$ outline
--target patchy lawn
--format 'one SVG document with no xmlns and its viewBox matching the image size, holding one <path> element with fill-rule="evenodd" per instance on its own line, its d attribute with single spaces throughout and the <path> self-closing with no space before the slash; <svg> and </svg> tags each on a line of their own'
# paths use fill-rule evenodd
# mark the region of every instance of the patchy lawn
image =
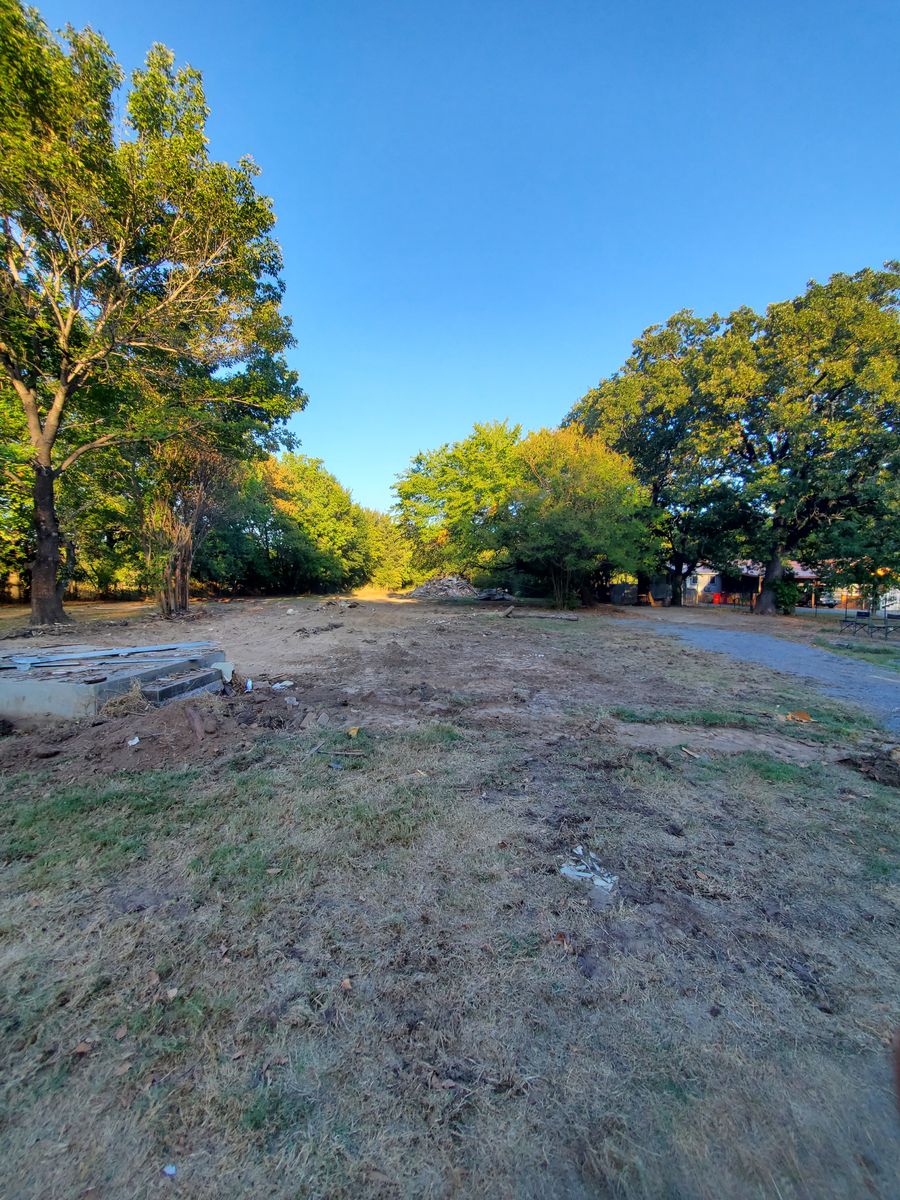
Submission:
<svg viewBox="0 0 900 1200">
<path fill-rule="evenodd" d="M 852 640 L 833 635 L 829 637 L 822 636 L 815 639 L 815 644 L 836 653 L 849 656 L 895 672 L 900 672 L 900 642 L 860 636 Z"/>
<path fill-rule="evenodd" d="M 227 650 L 261 645 L 254 694 L 204 701 L 199 742 L 182 702 L 160 711 L 110 713 L 105 721 L 1 739 L 3 1140 L 8 1193 L 17 1197 L 451 1197 L 895 1197 L 900 1161 L 887 1043 L 900 1018 L 898 999 L 898 792 L 838 760 L 884 754 L 872 724 L 783 679 L 741 671 L 612 618 L 501 621 L 482 610 L 368 605 L 341 614 L 306 601 L 302 613 L 235 607 L 216 628 Z M 559 868 L 580 844 L 619 879 L 612 893 L 561 877 Z M 278 694 L 264 686 L 279 673 L 295 683 Z M 814 722 L 783 719 L 802 707 Z"/>
</svg>

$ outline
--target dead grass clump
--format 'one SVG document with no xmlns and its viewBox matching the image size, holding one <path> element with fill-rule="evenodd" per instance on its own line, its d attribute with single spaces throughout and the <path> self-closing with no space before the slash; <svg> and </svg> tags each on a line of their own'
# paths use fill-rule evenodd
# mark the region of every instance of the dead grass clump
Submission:
<svg viewBox="0 0 900 1200">
<path fill-rule="evenodd" d="M 110 718 L 121 717 L 146 713 L 154 709 L 155 705 L 142 695 L 140 681 L 133 681 L 129 690 L 113 697 L 102 706 L 101 715 Z"/>
</svg>

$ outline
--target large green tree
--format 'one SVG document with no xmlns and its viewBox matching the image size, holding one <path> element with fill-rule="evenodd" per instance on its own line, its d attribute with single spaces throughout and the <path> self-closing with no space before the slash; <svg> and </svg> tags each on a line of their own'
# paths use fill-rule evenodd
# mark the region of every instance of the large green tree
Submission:
<svg viewBox="0 0 900 1200">
<path fill-rule="evenodd" d="M 472 433 L 462 440 L 416 455 L 407 471 L 399 477 L 394 487 L 397 498 L 396 511 L 413 547 L 413 563 L 420 573 L 455 571 L 467 573 L 488 565 L 485 556 L 489 552 L 491 520 L 520 476 L 521 464 L 516 455 L 516 448 L 521 438 L 521 428 L 504 422 L 475 423 Z"/>
<path fill-rule="evenodd" d="M 281 531 L 281 536 L 276 548 L 280 558 L 283 585 L 292 590 L 333 590 L 359 586 L 371 579 L 377 557 L 369 514 L 353 500 L 351 494 L 324 466 L 322 461 L 301 454 L 289 453 L 266 464 L 264 471 Z"/>
<path fill-rule="evenodd" d="M 631 573 L 640 565 L 645 549 L 647 495 L 634 476 L 629 460 L 600 441 L 570 427 L 557 430 L 543 429 L 528 435 L 516 448 L 519 477 L 492 522 L 496 544 L 504 550 L 509 566 L 550 586 L 557 607 L 577 602 L 588 586 L 619 573 Z"/>
<path fill-rule="evenodd" d="M 885 592 L 900 586 L 900 473 L 895 462 L 892 467 L 873 476 L 860 487 L 859 503 L 837 520 L 822 528 L 804 546 L 805 557 L 817 565 L 820 579 L 826 587 L 848 587 L 859 593 L 872 610 L 877 610 Z"/>
<path fill-rule="evenodd" d="M 305 401 L 281 354 L 291 343 L 289 325 L 281 313 L 280 251 L 272 236 L 272 203 L 255 190 L 256 168 L 248 158 L 233 166 L 210 159 L 205 132 L 207 112 L 200 75 L 189 67 L 175 69 L 173 53 L 157 44 L 130 82 L 121 130 L 114 104 L 123 76 L 106 41 L 89 29 L 53 37 L 36 13 L 13 0 L 0 0 L 0 369 L 0 406 L 19 405 L 30 461 L 35 551 L 31 568 L 34 623 L 62 620 L 65 572 L 61 570 L 61 534 L 54 489 L 59 475 L 91 452 L 124 440 L 156 443 L 205 431 L 229 440 L 251 431 L 264 438 Z"/>
<path fill-rule="evenodd" d="M 740 551 L 765 565 L 758 613 L 775 612 L 775 589 L 789 558 L 833 568 L 836 555 L 846 564 L 859 555 L 849 531 L 871 529 L 881 491 L 871 481 L 892 476 L 900 465 L 898 425 L 900 418 L 900 266 L 891 262 L 885 269 L 835 275 L 824 284 L 811 282 L 801 297 L 770 305 L 762 316 L 742 307 L 725 318 L 703 320 L 684 312 L 643 334 L 624 368 L 587 395 L 568 417 L 631 455 L 639 478 L 650 487 L 673 575 L 678 579 L 701 558 L 722 566 Z M 830 536 L 843 523 L 842 537 Z"/>
<path fill-rule="evenodd" d="M 707 346 L 704 388 L 724 414 L 732 432 L 728 463 L 757 519 L 748 532 L 748 547 L 766 568 L 757 612 L 775 612 L 775 585 L 783 576 L 785 559 L 795 558 L 815 566 L 823 546 L 838 544 L 826 535 L 849 518 L 862 528 L 878 508 L 878 492 L 869 486 L 873 480 L 895 474 L 900 465 L 900 264 L 891 263 L 883 270 L 864 269 L 852 275 L 836 274 L 823 284 L 812 281 L 801 297 L 769 306 L 762 318 L 745 308 L 730 315 L 722 335 Z M 842 553 L 850 559 L 856 554 L 851 543 L 845 540 Z"/>
<path fill-rule="evenodd" d="M 648 328 L 634 344 L 632 353 L 622 368 L 585 395 L 566 418 L 630 458 L 639 481 L 649 490 L 653 528 L 658 538 L 675 605 L 681 604 L 684 579 L 702 562 L 723 566 L 737 555 L 739 534 L 753 517 L 731 472 L 727 452 L 732 437 L 727 415 L 706 390 L 705 350 L 722 325 L 716 315 L 704 320 L 684 311 L 674 314 L 664 325 Z"/>
</svg>

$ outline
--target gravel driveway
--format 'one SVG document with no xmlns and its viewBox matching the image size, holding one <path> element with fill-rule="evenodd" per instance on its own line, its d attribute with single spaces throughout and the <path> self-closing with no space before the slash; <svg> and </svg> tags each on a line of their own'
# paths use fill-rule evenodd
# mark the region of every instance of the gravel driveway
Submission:
<svg viewBox="0 0 900 1200">
<path fill-rule="evenodd" d="M 756 663 L 784 673 L 792 674 L 815 682 L 826 695 L 838 700 L 849 701 L 868 709 L 890 730 L 900 733 L 900 676 L 892 677 L 888 670 L 764 633 L 745 631 L 733 631 L 701 626 L 693 620 L 682 623 L 667 615 L 667 619 L 653 621 L 654 632 L 674 635 L 700 649 L 725 654 L 742 661 Z"/>
</svg>

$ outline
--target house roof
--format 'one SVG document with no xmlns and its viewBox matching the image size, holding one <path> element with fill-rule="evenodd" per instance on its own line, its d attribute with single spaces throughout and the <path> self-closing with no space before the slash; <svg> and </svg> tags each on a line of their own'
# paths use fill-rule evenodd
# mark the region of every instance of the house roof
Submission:
<svg viewBox="0 0 900 1200">
<path fill-rule="evenodd" d="M 790 560 L 785 564 L 793 573 L 795 579 L 803 581 L 816 581 L 818 577 L 818 572 L 804 566 L 798 562 Z M 758 577 L 765 574 L 765 568 L 760 564 L 745 560 L 737 564 L 733 573 L 746 577 Z M 719 570 L 706 564 L 698 564 L 697 572 L 709 572 L 713 574 L 720 574 Z"/>
</svg>

